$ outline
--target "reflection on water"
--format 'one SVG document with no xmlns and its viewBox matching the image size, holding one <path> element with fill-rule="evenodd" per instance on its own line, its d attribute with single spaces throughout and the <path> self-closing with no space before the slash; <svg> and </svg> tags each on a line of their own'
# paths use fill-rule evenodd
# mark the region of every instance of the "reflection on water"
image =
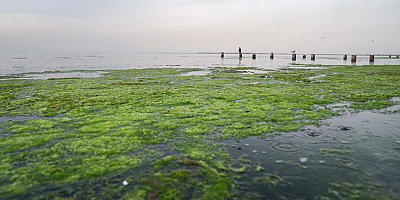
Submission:
<svg viewBox="0 0 400 200">
<path fill-rule="evenodd" d="M 283 182 L 274 187 L 256 185 L 255 192 L 270 199 L 320 199 L 315 197 L 325 196 L 334 198 L 343 195 L 340 190 L 331 190 L 332 183 L 364 184 L 362 185 L 377 184 L 390 193 L 400 198 L 400 132 L 400 114 L 387 115 L 368 112 L 363 112 L 349 116 L 333 118 L 326 121 L 328 125 L 320 127 L 308 126 L 296 132 L 282 134 L 264 139 L 256 137 L 250 137 L 233 143 L 242 148 L 229 148 L 227 149 L 236 159 L 246 154 L 253 163 L 258 163 L 264 168 L 263 172 L 250 171 L 244 178 L 243 182 L 251 182 L 256 178 L 261 177 L 263 173 L 273 173 L 283 178 Z M 266 152 L 264 154 L 257 152 Z"/>
<path fill-rule="evenodd" d="M 257 59 L 252 59 L 250 54 L 245 54 L 240 58 L 234 54 L 227 54 L 222 60 L 219 54 L 107 54 L 105 55 L 95 55 L 83 56 L 79 55 L 71 56 L 47 56 L 28 55 L 30 56 L 20 55 L 15 56 L 9 55 L 4 55 L 0 56 L 0 76 L 32 72 L 57 71 L 90 70 L 107 70 L 145 68 L 201 68 L 206 69 L 212 67 L 256 67 L 262 69 L 269 69 L 273 70 L 295 64 L 293 67 L 301 67 L 301 65 L 350 65 L 351 61 L 342 61 L 342 55 L 316 55 L 316 62 L 309 59 L 297 59 L 297 61 L 291 61 L 291 55 L 275 55 L 273 60 L 269 59 L 269 54 L 261 54 L 257 55 Z M 399 65 L 400 59 L 375 59 L 374 65 L 392 64 Z M 369 56 L 358 56 L 356 65 L 369 65 Z"/>
</svg>

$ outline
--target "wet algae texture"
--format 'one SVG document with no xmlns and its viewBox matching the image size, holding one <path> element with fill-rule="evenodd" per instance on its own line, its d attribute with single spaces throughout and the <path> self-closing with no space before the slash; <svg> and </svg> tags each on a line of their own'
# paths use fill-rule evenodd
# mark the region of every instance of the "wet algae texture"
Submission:
<svg viewBox="0 0 400 200">
<path fill-rule="evenodd" d="M 250 136 L 266 137 L 279 133 L 299 130 L 306 125 L 319 125 L 321 120 L 340 115 L 346 111 L 377 110 L 399 104 L 392 99 L 400 96 L 400 66 L 327 66 L 320 69 L 290 69 L 260 75 L 239 73 L 247 69 L 223 68 L 213 68 L 211 75 L 199 76 L 179 76 L 198 69 L 144 69 L 108 72 L 104 77 L 91 79 L 13 80 L 0 80 L 0 199 L 172 199 L 260 199 L 255 188 L 266 187 L 276 187 L 286 181 L 277 175 L 262 172 L 264 168 L 246 157 L 234 158 L 226 151 L 227 141 L 238 140 Z M 313 197 L 317 199 L 397 199 L 385 193 L 385 188 L 360 184 L 340 183 L 331 183 L 331 188 L 326 188 L 326 194 Z M 260 174 L 244 186 L 237 181 L 250 172 Z M 342 192 L 342 197 L 328 192 L 333 190 Z M 395 109 L 387 112 L 400 112 Z"/>
</svg>

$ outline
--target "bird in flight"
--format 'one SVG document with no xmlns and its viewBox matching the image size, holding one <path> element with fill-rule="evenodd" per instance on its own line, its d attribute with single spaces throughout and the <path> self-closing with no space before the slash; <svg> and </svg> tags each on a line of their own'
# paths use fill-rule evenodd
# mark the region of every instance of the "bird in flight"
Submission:
<svg viewBox="0 0 400 200">
<path fill-rule="evenodd" d="M 326 37 L 321 37 L 321 39 L 324 39 Z"/>
<path fill-rule="evenodd" d="M 297 52 L 295 51 L 297 50 L 293 50 L 289 52 L 294 53 Z"/>
<path fill-rule="evenodd" d="M 371 41 L 374 42 L 374 40 Z"/>
</svg>

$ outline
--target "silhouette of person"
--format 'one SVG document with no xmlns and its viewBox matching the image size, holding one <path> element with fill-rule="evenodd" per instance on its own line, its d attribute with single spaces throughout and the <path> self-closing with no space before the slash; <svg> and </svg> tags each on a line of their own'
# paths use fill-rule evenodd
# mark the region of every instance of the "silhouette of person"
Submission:
<svg viewBox="0 0 400 200">
<path fill-rule="evenodd" d="M 239 47 L 239 54 L 241 54 L 241 47 Z"/>
</svg>

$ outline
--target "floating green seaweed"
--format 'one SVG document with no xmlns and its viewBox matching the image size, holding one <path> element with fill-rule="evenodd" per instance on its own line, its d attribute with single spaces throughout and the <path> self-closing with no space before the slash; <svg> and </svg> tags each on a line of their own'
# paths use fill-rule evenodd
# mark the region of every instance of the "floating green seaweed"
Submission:
<svg viewBox="0 0 400 200">
<path fill-rule="evenodd" d="M 382 190 L 382 185 L 378 184 L 353 184 L 345 182 L 346 183 L 331 183 L 330 193 L 334 194 L 338 199 L 343 200 L 363 199 L 368 200 L 382 199 L 383 200 L 391 200 L 398 199 L 394 196 L 389 194 Z"/>
<path fill-rule="evenodd" d="M 242 74 L 237 70 L 250 70 L 254 68 L 233 69 L 229 68 L 212 68 L 212 74 L 203 76 L 178 76 L 182 74 L 200 69 L 151 69 L 112 71 L 99 78 L 89 79 L 17 80 L 4 80 L 0 81 L 0 199 L 90 199 L 94 198 L 123 199 L 239 199 L 247 192 L 235 186 L 237 177 L 255 170 L 248 170 L 250 160 L 245 158 L 234 159 L 219 144 L 228 139 L 238 139 L 250 136 L 263 136 L 277 132 L 298 130 L 307 125 L 319 125 L 322 120 L 342 114 L 331 106 L 345 102 L 353 112 L 386 108 L 399 103 L 390 99 L 400 96 L 400 71 L 398 66 L 324 66 L 319 69 L 296 69 L 268 72 L 268 76 Z M 277 185 L 281 180 L 277 175 L 270 175 L 268 184 Z M 347 153 L 326 149 L 320 151 L 325 155 Z M 22 120 L 14 119 L 23 116 L 30 117 Z M 256 166 L 255 171 L 261 171 L 261 166 Z M 130 185 L 121 184 L 127 179 Z"/>
</svg>

